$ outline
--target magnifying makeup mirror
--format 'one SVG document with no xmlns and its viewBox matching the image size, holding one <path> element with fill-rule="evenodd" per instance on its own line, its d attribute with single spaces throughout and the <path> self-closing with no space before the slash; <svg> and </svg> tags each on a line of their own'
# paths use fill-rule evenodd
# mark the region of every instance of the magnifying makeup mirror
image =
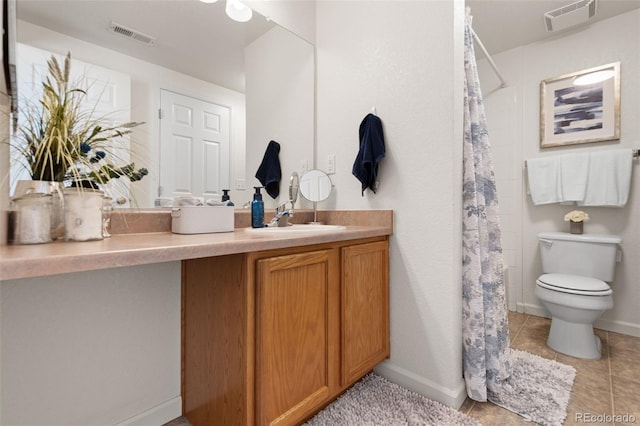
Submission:
<svg viewBox="0 0 640 426">
<path fill-rule="evenodd" d="M 289 191 L 289 201 L 292 203 L 292 209 L 297 200 L 299 191 L 300 184 L 299 181 L 299 176 L 297 172 L 293 172 L 290 178 Z"/>
<path fill-rule="evenodd" d="M 315 169 L 309 171 L 303 175 L 300 179 L 299 187 L 301 195 L 306 199 L 314 203 L 314 223 L 317 223 L 317 202 L 326 200 L 330 196 L 333 186 L 330 177 L 325 172 Z"/>
</svg>

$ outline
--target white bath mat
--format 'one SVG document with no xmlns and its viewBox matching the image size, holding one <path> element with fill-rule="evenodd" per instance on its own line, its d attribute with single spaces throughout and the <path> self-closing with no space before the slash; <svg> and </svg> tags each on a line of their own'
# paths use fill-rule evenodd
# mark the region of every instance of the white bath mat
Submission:
<svg viewBox="0 0 640 426">
<path fill-rule="evenodd" d="M 458 411 L 390 382 L 374 373 L 370 373 L 358 382 L 341 396 L 305 424 L 309 426 L 337 426 L 341 425 L 358 426 L 378 426 L 429 425 L 438 426 L 445 425 L 480 426 L 480 422 Z"/>
<path fill-rule="evenodd" d="M 566 417 L 568 404 L 576 372 L 574 367 L 541 357 L 527 352 L 511 349 L 511 359 L 512 371 L 511 376 L 498 394 L 490 392 L 488 397 L 490 401 L 523 417 L 528 420 L 547 426 L 560 426 Z"/>
</svg>

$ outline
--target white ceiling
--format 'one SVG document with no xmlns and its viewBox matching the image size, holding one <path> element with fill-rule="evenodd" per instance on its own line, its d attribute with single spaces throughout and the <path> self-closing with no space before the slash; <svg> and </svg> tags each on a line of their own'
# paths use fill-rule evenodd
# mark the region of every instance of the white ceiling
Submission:
<svg viewBox="0 0 640 426">
<path fill-rule="evenodd" d="M 470 7 L 473 18 L 473 28 L 490 54 L 495 54 L 521 45 L 525 45 L 551 37 L 556 37 L 564 32 L 547 32 L 545 26 L 543 17 L 544 13 L 576 2 L 576 0 L 466 0 L 466 4 Z M 597 0 L 597 14 L 585 25 L 636 9 L 640 7 L 640 0 Z M 574 27 L 564 31 L 579 31 L 580 27 Z"/>
<path fill-rule="evenodd" d="M 17 18 L 22 20 L 153 63 L 244 93 L 244 47 L 275 25 L 264 17 L 254 12 L 253 18 L 247 23 L 236 22 L 227 17 L 224 11 L 225 4 L 224 0 L 211 4 L 206 4 L 196 0 L 17 0 Z M 106 31 L 112 21 L 157 38 L 157 44 L 149 46 Z"/>
<path fill-rule="evenodd" d="M 224 0 L 209 5 L 196 0 L 17 0 L 17 18 L 151 62 L 244 93 L 244 47 L 274 25 L 261 15 L 255 13 L 250 23 L 238 23 L 228 18 L 224 12 Z M 493 54 L 560 34 L 546 32 L 543 17 L 545 12 L 567 5 L 575 0 L 466 0 L 472 11 L 474 29 L 489 52 Z M 640 0 L 598 0 L 598 12 L 590 22 L 608 18 L 640 7 Z M 157 44 L 150 46 L 112 34 L 106 30 L 112 21 L 157 38 Z M 565 31 L 580 31 L 578 27 Z"/>
</svg>

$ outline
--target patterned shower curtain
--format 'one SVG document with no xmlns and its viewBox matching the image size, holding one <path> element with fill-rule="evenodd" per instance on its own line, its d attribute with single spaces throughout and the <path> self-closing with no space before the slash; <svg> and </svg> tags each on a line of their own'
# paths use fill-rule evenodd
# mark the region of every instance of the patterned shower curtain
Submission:
<svg viewBox="0 0 640 426">
<path fill-rule="evenodd" d="M 508 323 L 503 272 L 501 235 L 497 195 L 483 102 L 477 71 L 471 29 L 471 15 L 467 7 L 465 27 L 465 50 L 464 54 L 465 72 L 463 175 L 463 259 L 462 277 L 463 289 L 463 351 L 464 375 L 468 397 L 478 401 L 491 400 L 491 394 L 500 390 L 501 384 L 510 376 L 510 361 Z"/>
</svg>

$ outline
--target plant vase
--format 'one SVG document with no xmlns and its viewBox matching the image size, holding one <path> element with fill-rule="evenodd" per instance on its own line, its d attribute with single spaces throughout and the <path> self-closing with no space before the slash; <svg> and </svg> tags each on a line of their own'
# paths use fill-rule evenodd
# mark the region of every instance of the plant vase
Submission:
<svg viewBox="0 0 640 426">
<path fill-rule="evenodd" d="M 584 222 L 576 222 L 570 221 L 570 233 L 573 234 L 583 234 L 583 228 Z"/>
</svg>

